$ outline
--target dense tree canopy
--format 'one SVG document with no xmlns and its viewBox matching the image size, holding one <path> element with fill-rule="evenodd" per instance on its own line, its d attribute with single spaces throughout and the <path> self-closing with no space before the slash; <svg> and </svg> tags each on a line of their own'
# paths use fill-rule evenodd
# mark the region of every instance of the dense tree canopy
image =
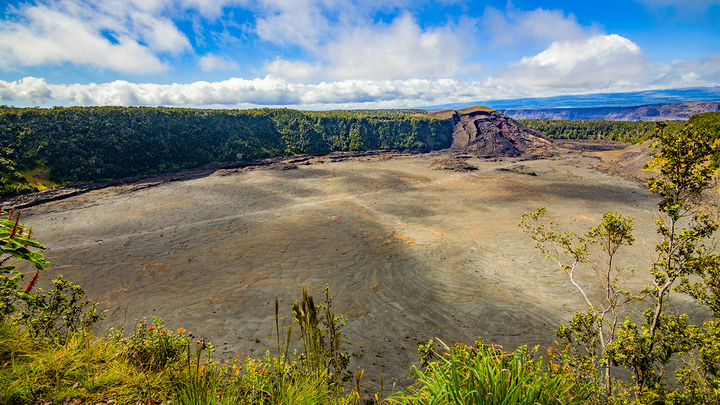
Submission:
<svg viewBox="0 0 720 405">
<path fill-rule="evenodd" d="M 648 139 L 652 134 L 656 126 L 654 122 L 636 121 L 616 121 L 594 120 L 582 121 L 529 119 L 531 120 L 518 120 L 523 124 L 530 128 L 545 134 L 552 139 L 585 139 L 594 140 L 599 139 L 633 143 Z"/>
<path fill-rule="evenodd" d="M 375 112 L 302 112 L 288 109 L 222 110 L 116 107 L 64 108 L 43 109 L 3 107 L 0 111 L 0 148 L 3 152 L 0 173 L 0 196 L 19 194 L 34 189 L 20 175 L 32 170 L 44 172 L 46 177 L 56 183 L 90 182 L 114 179 L 155 172 L 195 167 L 214 162 L 244 162 L 272 156 L 339 151 L 377 149 L 436 149 L 448 146 L 451 141 L 451 123 L 447 121 L 397 113 Z"/>
</svg>

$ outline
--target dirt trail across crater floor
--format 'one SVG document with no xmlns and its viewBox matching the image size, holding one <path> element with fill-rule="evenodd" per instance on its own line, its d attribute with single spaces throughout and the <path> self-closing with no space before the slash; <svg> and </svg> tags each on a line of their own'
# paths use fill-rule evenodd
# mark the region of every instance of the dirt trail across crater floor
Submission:
<svg viewBox="0 0 720 405">
<path fill-rule="evenodd" d="M 546 206 L 552 218 L 579 232 L 598 223 L 604 211 L 617 210 L 637 218 L 636 231 L 638 242 L 621 261 L 640 268 L 630 283 L 640 286 L 653 253 L 655 201 L 640 184 L 596 170 L 597 159 L 573 153 L 534 160 L 462 158 L 479 170 L 461 173 L 430 168 L 432 160 L 456 156 L 449 153 L 336 161 L 320 161 L 288 170 L 270 169 L 228 172 L 140 188 L 114 188 L 102 189 L 24 209 L 24 221 L 47 246 L 52 268 L 45 281 L 58 271 L 81 286 L 108 311 L 103 327 L 131 327 L 133 318 L 161 316 L 170 328 L 183 327 L 216 343 L 217 355 L 248 354 L 274 350 L 273 299 L 279 297 L 284 325 L 290 325 L 290 301 L 299 298 L 303 282 L 318 297 L 328 283 L 337 312 L 347 317 L 346 337 L 355 356 L 351 368 L 365 368 L 367 380 L 404 378 L 416 360 L 416 342 L 437 336 L 447 342 L 472 342 L 478 337 L 510 348 L 522 344 L 546 344 L 554 340 L 554 329 L 584 305 L 563 274 L 533 248 L 532 240 L 517 227 L 522 213 Z M 591 270 L 580 277 L 581 283 L 593 282 Z"/>
</svg>

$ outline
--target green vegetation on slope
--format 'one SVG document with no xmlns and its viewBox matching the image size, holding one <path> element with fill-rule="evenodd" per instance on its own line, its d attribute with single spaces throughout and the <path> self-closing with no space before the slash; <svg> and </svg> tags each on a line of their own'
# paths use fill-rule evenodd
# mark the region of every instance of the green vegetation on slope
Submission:
<svg viewBox="0 0 720 405">
<path fill-rule="evenodd" d="M 95 182 L 179 169 L 191 168 L 217 162 L 245 162 L 273 156 L 378 149 L 439 149 L 451 144 L 452 122 L 403 114 L 335 112 L 302 112 L 288 109 L 224 110 L 116 107 L 62 108 L 44 109 L 2 107 L 0 113 L 0 197 L 22 194 L 35 189 L 20 173 L 30 171 L 42 171 L 54 183 Z"/>
<path fill-rule="evenodd" d="M 689 120 L 688 123 L 692 124 L 696 129 L 705 130 L 715 134 L 720 134 L 720 112 L 707 112 L 693 115 Z M 672 127 L 672 129 L 677 129 L 677 127 Z"/>
<path fill-rule="evenodd" d="M 579 139 L 596 140 L 598 139 L 634 143 L 647 139 L 653 132 L 656 126 L 655 122 L 631 121 L 607 121 L 601 120 L 583 121 L 530 119 L 528 120 L 518 120 L 524 125 L 531 129 L 535 130 L 544 134 L 553 139 Z"/>
<path fill-rule="evenodd" d="M 528 120 L 517 120 L 529 128 L 542 133 L 553 139 L 607 140 L 620 142 L 635 143 L 644 141 L 651 138 L 657 126 L 657 122 L 636 121 L 577 120 L 556 120 L 526 119 Z M 720 127 L 720 112 L 710 112 L 693 115 L 688 122 L 698 128 L 716 132 Z M 686 122 L 674 121 L 667 123 L 672 130 L 680 130 Z"/>
</svg>

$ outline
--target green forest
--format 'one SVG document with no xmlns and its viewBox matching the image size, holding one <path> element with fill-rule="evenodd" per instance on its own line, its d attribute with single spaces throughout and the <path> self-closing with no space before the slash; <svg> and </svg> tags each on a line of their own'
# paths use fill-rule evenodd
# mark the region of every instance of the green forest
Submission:
<svg viewBox="0 0 720 405">
<path fill-rule="evenodd" d="M 606 140 L 622 142 L 634 143 L 649 139 L 655 130 L 656 126 L 656 122 L 640 121 L 617 121 L 591 120 L 585 121 L 528 119 L 530 120 L 518 120 L 523 124 L 529 128 L 545 134 L 552 139 L 573 139 Z"/>
<path fill-rule="evenodd" d="M 128 107 L 87 107 L 42 109 L 2 107 L 0 115 L 0 198 L 31 192 L 43 187 L 42 180 L 51 185 L 103 181 L 159 172 L 196 167 L 212 163 L 248 162 L 267 157 L 301 154 L 316 154 L 338 151 L 397 149 L 429 150 L 447 147 L 451 143 L 452 125 L 450 121 L 409 115 L 417 111 L 378 112 L 303 112 L 287 109 L 225 110 Z"/>
</svg>

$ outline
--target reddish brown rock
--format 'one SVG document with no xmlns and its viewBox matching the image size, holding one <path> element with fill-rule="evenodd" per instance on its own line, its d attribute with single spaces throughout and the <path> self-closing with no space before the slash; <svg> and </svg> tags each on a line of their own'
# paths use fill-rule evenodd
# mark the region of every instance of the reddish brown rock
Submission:
<svg viewBox="0 0 720 405">
<path fill-rule="evenodd" d="M 504 114 L 487 107 L 478 106 L 457 110 L 447 110 L 435 112 L 428 115 L 438 118 L 447 119 L 451 118 L 455 123 L 451 150 L 482 156 L 518 156 L 546 151 L 553 148 L 551 142 L 542 134 L 528 128 Z"/>
<path fill-rule="evenodd" d="M 551 143 L 545 136 L 494 110 L 476 110 L 469 112 L 457 112 L 452 116 L 455 124 L 451 149 L 486 156 L 519 156 L 534 152 L 542 151 L 551 147 Z"/>
</svg>

